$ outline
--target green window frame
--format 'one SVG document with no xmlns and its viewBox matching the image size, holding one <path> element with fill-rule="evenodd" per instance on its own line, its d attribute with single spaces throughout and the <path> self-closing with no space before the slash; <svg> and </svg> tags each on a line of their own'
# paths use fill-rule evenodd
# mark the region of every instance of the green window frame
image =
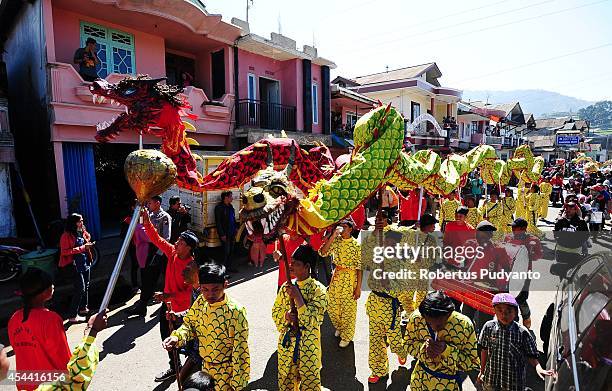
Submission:
<svg viewBox="0 0 612 391">
<path fill-rule="evenodd" d="M 96 46 L 97 54 L 101 62 L 97 70 L 98 76 L 104 78 L 112 73 L 129 74 L 133 75 L 136 73 L 135 54 L 134 35 L 93 23 L 81 21 L 80 26 L 80 35 L 81 47 L 85 47 L 85 41 L 90 37 L 96 39 Z"/>
</svg>

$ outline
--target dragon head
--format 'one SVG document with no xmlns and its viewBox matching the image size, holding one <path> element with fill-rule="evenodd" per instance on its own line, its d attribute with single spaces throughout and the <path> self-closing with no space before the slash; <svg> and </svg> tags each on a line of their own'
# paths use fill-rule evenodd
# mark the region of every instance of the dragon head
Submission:
<svg viewBox="0 0 612 391">
<path fill-rule="evenodd" d="M 296 147 L 292 147 L 290 161 L 286 168 L 281 171 L 275 171 L 272 162 L 272 154 L 269 148 L 268 153 L 268 167 L 260 171 L 251 181 L 251 188 L 243 193 L 241 200 L 242 206 L 239 213 L 240 219 L 244 221 L 249 234 L 263 234 L 264 241 L 268 242 L 275 239 L 282 228 L 286 227 L 289 219 L 297 210 L 299 202 L 297 190 L 290 181 L 289 178 L 294 161 Z"/>
<path fill-rule="evenodd" d="M 102 79 L 95 80 L 90 87 L 94 102 L 103 103 L 108 99 L 115 105 L 125 105 L 126 111 L 109 122 L 98 124 L 96 138 L 97 142 L 106 142 L 115 138 L 120 132 L 128 130 L 135 130 L 143 135 L 148 133 L 161 136 L 155 129 L 159 127 L 160 117 L 163 111 L 168 105 L 174 108 L 178 111 L 190 107 L 181 94 L 183 88 L 176 86 L 171 86 L 159 83 L 166 78 L 153 79 L 146 75 L 139 75 L 135 77 L 128 77 L 114 85 Z"/>
</svg>

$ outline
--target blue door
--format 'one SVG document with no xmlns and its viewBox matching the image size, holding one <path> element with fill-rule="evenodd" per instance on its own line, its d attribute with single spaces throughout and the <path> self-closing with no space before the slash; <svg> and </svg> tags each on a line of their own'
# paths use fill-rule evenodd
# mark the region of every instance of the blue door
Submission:
<svg viewBox="0 0 612 391">
<path fill-rule="evenodd" d="M 69 213 L 77 213 L 82 214 L 85 222 L 86 228 L 93 238 L 100 238 L 100 219 L 94 160 L 93 145 L 88 143 L 63 143 L 64 171 L 68 209 Z"/>
</svg>

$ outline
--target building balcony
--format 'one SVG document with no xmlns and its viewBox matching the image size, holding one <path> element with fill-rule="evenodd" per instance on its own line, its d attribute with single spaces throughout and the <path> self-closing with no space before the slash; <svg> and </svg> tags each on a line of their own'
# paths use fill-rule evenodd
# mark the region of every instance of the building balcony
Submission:
<svg viewBox="0 0 612 391">
<path fill-rule="evenodd" d="M 477 145 L 482 144 L 493 145 L 497 145 L 501 146 L 503 142 L 503 137 L 492 136 L 486 135 L 482 133 L 474 133 L 471 137 L 471 144 L 475 144 Z"/>
<path fill-rule="evenodd" d="M 237 107 L 238 113 L 238 127 L 248 128 L 294 131 L 296 130 L 296 107 L 257 100 L 242 99 L 238 101 Z"/>
<path fill-rule="evenodd" d="M 110 102 L 99 104 L 93 103 L 93 97 L 89 89 L 91 83 L 85 82 L 74 68 L 70 64 L 54 62 L 48 64 L 51 86 L 51 103 L 55 128 L 53 136 L 53 141 L 78 141 L 93 140 L 97 123 L 108 121 L 127 110 L 124 106 L 111 105 Z M 193 132 L 188 135 L 206 145 L 223 146 L 232 127 L 231 108 L 233 104 L 233 95 L 225 93 L 219 101 L 211 101 L 202 89 L 190 86 L 185 88 L 184 93 L 192 108 L 191 113 L 199 117 L 194 120 L 182 119 L 189 122 L 197 129 Z M 110 83 L 116 83 L 129 75 L 112 73 L 105 78 Z M 91 134 L 76 133 L 72 128 L 69 135 L 65 131 L 69 127 L 91 127 Z M 136 139 L 135 135 L 121 135 L 117 137 L 118 142 L 132 142 Z"/>
</svg>

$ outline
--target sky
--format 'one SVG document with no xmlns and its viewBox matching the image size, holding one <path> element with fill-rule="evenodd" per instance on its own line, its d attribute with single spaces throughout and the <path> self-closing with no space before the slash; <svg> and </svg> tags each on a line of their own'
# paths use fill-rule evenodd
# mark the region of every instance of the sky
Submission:
<svg viewBox="0 0 612 391">
<path fill-rule="evenodd" d="M 480 90 L 542 89 L 592 101 L 612 99 L 612 0 L 433 0 L 417 2 L 413 0 L 361 0 L 349 1 L 319 0 L 300 1 L 288 0 L 254 0 L 249 10 L 250 32 L 269 38 L 271 32 L 279 32 L 297 41 L 297 47 L 301 49 L 304 44 L 316 45 L 319 55 L 335 62 L 338 66 L 331 74 L 351 77 L 380 72 L 423 63 L 436 62 L 443 75 L 440 81 L 443 86 L 462 89 Z M 209 12 L 219 14 L 228 22 L 234 17 L 245 20 L 247 0 L 207 0 L 205 4 Z"/>
</svg>

